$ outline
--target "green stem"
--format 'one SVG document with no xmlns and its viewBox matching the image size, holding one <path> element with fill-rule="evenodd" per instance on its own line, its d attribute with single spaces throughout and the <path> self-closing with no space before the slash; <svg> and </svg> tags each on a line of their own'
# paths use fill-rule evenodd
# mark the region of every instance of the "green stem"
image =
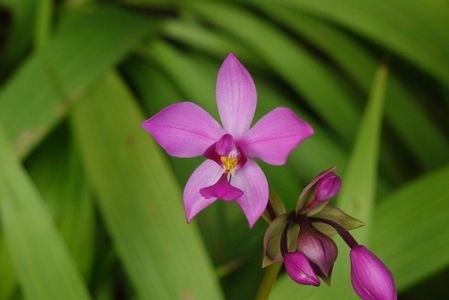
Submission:
<svg viewBox="0 0 449 300">
<path fill-rule="evenodd" d="M 47 41 L 51 35 L 52 23 L 54 4 L 53 0 L 41 0 L 37 2 L 36 15 L 35 23 L 34 42 L 35 49 L 40 49 Z"/>
<path fill-rule="evenodd" d="M 261 282 L 256 296 L 256 300 L 264 300 L 268 299 L 270 293 L 275 281 L 276 281 L 277 277 L 282 265 L 281 263 L 276 263 L 267 267 Z"/>
</svg>

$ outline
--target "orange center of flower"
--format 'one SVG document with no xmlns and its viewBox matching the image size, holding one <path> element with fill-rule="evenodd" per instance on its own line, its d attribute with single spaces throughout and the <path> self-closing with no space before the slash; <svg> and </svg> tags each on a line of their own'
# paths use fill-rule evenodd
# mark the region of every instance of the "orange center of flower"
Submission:
<svg viewBox="0 0 449 300">
<path fill-rule="evenodd" d="M 220 159 L 225 169 L 225 173 L 229 173 L 237 166 L 238 162 L 238 161 L 237 157 L 231 157 L 221 156 Z"/>
</svg>

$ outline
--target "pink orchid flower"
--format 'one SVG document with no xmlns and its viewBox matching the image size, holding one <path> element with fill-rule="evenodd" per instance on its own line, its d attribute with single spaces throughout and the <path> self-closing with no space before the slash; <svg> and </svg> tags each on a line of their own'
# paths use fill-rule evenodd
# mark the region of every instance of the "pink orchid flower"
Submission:
<svg viewBox="0 0 449 300">
<path fill-rule="evenodd" d="M 183 158 L 203 156 L 207 159 L 193 172 L 184 189 L 183 198 L 187 222 L 205 208 L 217 200 L 236 201 L 242 209 L 251 228 L 263 213 L 267 205 L 269 192 L 268 183 L 263 171 L 253 159 L 258 158 L 272 165 L 284 165 L 289 153 L 304 140 L 313 134 L 313 129 L 307 123 L 300 119 L 288 108 L 277 108 L 268 113 L 250 129 L 256 108 L 257 98 L 255 85 L 251 76 L 232 52 L 227 57 L 219 70 L 216 88 L 216 100 L 223 127 L 207 112 L 199 106 L 191 102 L 183 102 L 170 105 L 141 125 L 171 156 Z"/>
</svg>

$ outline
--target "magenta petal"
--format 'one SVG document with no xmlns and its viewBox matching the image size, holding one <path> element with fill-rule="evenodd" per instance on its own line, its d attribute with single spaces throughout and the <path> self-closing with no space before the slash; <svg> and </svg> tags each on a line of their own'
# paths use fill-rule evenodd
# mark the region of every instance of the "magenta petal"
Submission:
<svg viewBox="0 0 449 300">
<path fill-rule="evenodd" d="M 330 174 L 319 181 L 315 191 L 315 200 L 319 202 L 323 202 L 328 200 L 332 198 L 337 194 L 341 187 L 341 178 L 333 173 L 332 173 Z"/>
<path fill-rule="evenodd" d="M 228 201 L 237 199 L 243 195 L 243 191 L 233 186 L 229 183 L 227 178 L 228 176 L 227 174 L 223 174 L 217 182 L 211 186 L 200 189 L 200 193 L 204 198 L 208 199 L 213 198 L 217 198 L 222 199 Z"/>
<path fill-rule="evenodd" d="M 354 290 L 363 300 L 397 300 L 397 295 L 392 273 L 387 268 L 382 261 L 366 248 L 360 245 L 353 248 L 350 253 L 351 267 L 351 279 Z"/>
<path fill-rule="evenodd" d="M 320 286 L 320 281 L 313 269 L 308 260 L 304 254 L 300 252 L 295 252 L 293 253 L 288 253 L 284 258 L 284 264 L 287 272 L 290 277 L 296 282 L 300 284 L 307 285 Z"/>
<path fill-rule="evenodd" d="M 269 193 L 268 183 L 264 173 L 257 163 L 248 159 L 244 167 L 236 171 L 231 180 L 231 184 L 243 191 L 243 194 L 237 201 L 244 213 L 248 221 L 251 228 L 253 227 L 256 222 L 263 213 L 267 205 Z"/>
<path fill-rule="evenodd" d="M 180 157 L 193 157 L 203 155 L 207 148 L 218 140 L 225 132 L 211 115 L 199 106 L 191 102 L 182 102 L 171 105 L 167 107 L 151 118 L 145 121 L 142 126 L 171 156 Z"/>
<path fill-rule="evenodd" d="M 319 269 L 319 274 L 325 277 L 329 277 L 331 273 L 336 259 L 338 254 L 337 246 L 332 239 L 318 231 L 311 225 L 306 222 L 302 223 L 298 240 L 298 249 Z"/>
<path fill-rule="evenodd" d="M 276 108 L 267 114 L 261 119 L 238 141 L 238 145 L 247 156 L 260 158 L 267 163 L 274 165 L 281 165 L 285 164 L 289 153 L 307 138 L 313 134 L 313 130 L 311 126 L 296 116 L 293 111 L 287 108 Z"/>
<path fill-rule="evenodd" d="M 235 143 L 233 138 L 230 134 L 227 134 L 223 135 L 217 143 L 216 142 L 215 149 L 216 153 L 221 156 L 228 156 L 228 155 L 231 151 L 235 149 Z"/>
<path fill-rule="evenodd" d="M 249 73 L 232 52 L 227 56 L 219 70 L 216 87 L 216 96 L 219 114 L 224 128 L 236 138 L 237 138 L 249 129 L 251 123 L 254 115 L 257 103 L 257 97 L 255 85 Z"/>
<path fill-rule="evenodd" d="M 200 194 L 200 190 L 203 188 L 211 185 L 218 181 L 223 173 L 223 169 L 218 165 L 214 162 L 210 160 L 206 160 L 196 169 L 190 177 L 184 189 L 183 196 L 184 203 L 184 207 L 186 215 L 187 222 L 190 222 L 192 218 L 202 210 L 214 202 L 217 198 L 205 198 Z"/>
</svg>

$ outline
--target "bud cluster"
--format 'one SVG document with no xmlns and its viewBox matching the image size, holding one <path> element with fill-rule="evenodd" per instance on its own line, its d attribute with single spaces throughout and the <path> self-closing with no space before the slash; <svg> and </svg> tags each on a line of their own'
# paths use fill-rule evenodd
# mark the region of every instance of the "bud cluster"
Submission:
<svg viewBox="0 0 449 300">
<path fill-rule="evenodd" d="M 337 233 L 351 249 L 350 253 L 352 285 L 356 293 L 364 300 L 396 300 L 397 296 L 392 274 L 379 258 L 378 258 L 364 246 L 358 244 L 349 231 L 363 226 L 362 222 L 348 215 L 328 202 L 337 194 L 341 186 L 341 179 L 337 176 L 334 167 L 317 176 L 303 191 L 298 200 L 296 210 L 287 214 L 281 201 L 273 195 L 270 196 L 270 201 L 266 216 L 270 223 L 264 237 L 264 254 L 263 267 L 276 263 L 283 262 L 287 273 L 295 282 L 305 285 L 320 286 L 320 279 L 330 285 L 333 267 L 338 255 L 338 250 L 336 244 L 330 236 Z"/>
</svg>

